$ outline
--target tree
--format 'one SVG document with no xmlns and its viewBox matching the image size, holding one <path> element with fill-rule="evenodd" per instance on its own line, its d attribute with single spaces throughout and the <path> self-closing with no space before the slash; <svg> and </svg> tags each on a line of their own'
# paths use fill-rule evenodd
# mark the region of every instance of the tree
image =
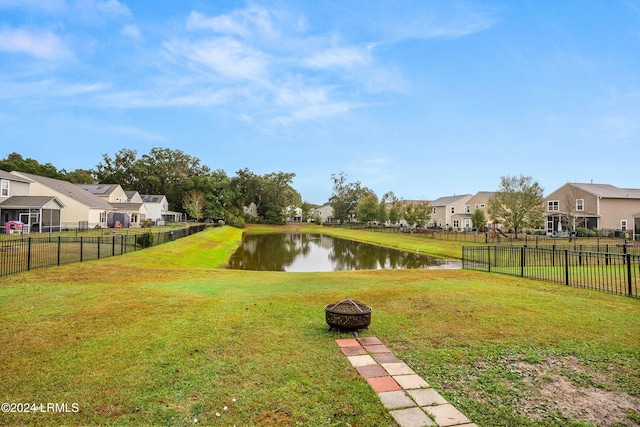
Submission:
<svg viewBox="0 0 640 427">
<path fill-rule="evenodd" d="M 335 219 L 341 222 L 346 222 L 351 220 L 356 214 L 356 208 L 361 198 L 366 195 L 373 192 L 367 188 L 362 186 L 360 182 L 347 183 L 347 175 L 342 172 L 338 175 L 332 174 L 331 177 L 333 184 L 333 192 L 329 202 L 333 209 L 333 215 Z"/>
<path fill-rule="evenodd" d="M 486 223 L 486 217 L 483 209 L 476 209 L 471 216 L 471 219 L 473 227 L 477 230 L 479 230 L 483 229 Z"/>
<path fill-rule="evenodd" d="M 183 206 L 186 211 L 188 215 L 197 220 L 202 219 L 204 215 L 204 211 L 206 200 L 202 192 L 197 190 L 190 190 L 183 198 Z"/>
<path fill-rule="evenodd" d="M 378 199 L 376 195 L 372 193 L 370 193 L 362 197 L 361 197 L 356 208 L 356 214 L 358 221 L 365 222 L 369 222 L 376 221 L 379 217 L 380 211 L 379 213 Z"/>
<path fill-rule="evenodd" d="M 0 160 L 0 169 L 8 172 L 15 171 L 23 172 L 56 179 L 64 179 L 64 174 L 58 171 L 51 163 L 41 164 L 37 160 L 30 158 L 24 159 L 20 154 L 13 152 L 8 155 L 6 159 Z"/>
<path fill-rule="evenodd" d="M 398 199 L 392 191 L 388 191 L 382 198 L 382 199 L 388 207 L 388 211 L 387 215 L 388 219 L 392 224 L 396 224 L 401 218 L 401 208 L 402 208 L 400 200 Z"/>
<path fill-rule="evenodd" d="M 157 194 L 155 193 L 148 193 L 137 186 L 139 179 L 138 172 L 136 167 L 137 159 L 137 151 L 129 149 L 122 149 L 115 154 L 113 159 L 107 154 L 102 154 L 103 162 L 98 164 L 93 172 L 97 182 L 105 184 L 115 183 L 120 185 L 125 190 L 134 190 L 138 191 L 142 194 Z"/>
<path fill-rule="evenodd" d="M 576 232 L 577 228 L 582 227 L 586 224 L 586 218 L 583 211 L 584 207 L 584 193 L 579 188 L 572 184 L 566 184 L 564 192 L 561 206 L 561 213 L 563 213 L 567 220 L 566 227 L 570 227 L 573 232 Z M 582 209 L 578 211 L 578 201 L 582 199 Z M 563 209 L 566 212 L 562 212 Z"/>
<path fill-rule="evenodd" d="M 489 201 L 488 206 L 488 212 L 493 221 L 502 222 L 506 227 L 514 230 L 515 238 L 518 238 L 518 231 L 526 227 L 536 228 L 542 225 L 543 221 L 543 188 L 530 177 L 520 175 L 519 177 L 513 176 L 506 176 L 501 177 L 501 181 L 500 188 Z"/>
<path fill-rule="evenodd" d="M 428 202 L 424 201 L 422 202 L 405 202 L 403 206 L 403 211 L 402 216 L 409 226 L 410 227 L 422 227 L 426 225 L 429 220 L 431 216 L 431 208 Z"/>
</svg>

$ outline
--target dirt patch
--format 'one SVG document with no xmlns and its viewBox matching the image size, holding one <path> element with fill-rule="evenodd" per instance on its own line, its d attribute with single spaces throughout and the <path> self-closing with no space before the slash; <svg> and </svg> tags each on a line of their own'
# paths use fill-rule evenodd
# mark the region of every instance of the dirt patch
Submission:
<svg viewBox="0 0 640 427">
<path fill-rule="evenodd" d="M 527 399 L 523 399 L 523 404 L 519 412 L 531 419 L 538 419 L 547 416 L 550 411 L 556 411 L 571 419 L 589 422 L 599 426 L 607 427 L 614 426 L 638 426 L 640 423 L 629 418 L 628 414 L 640 412 L 640 399 L 618 391 L 616 385 L 603 374 L 583 364 L 576 357 L 561 357 L 553 356 L 534 364 L 522 362 L 517 362 L 513 366 L 522 373 L 524 383 L 534 391 Z"/>
</svg>

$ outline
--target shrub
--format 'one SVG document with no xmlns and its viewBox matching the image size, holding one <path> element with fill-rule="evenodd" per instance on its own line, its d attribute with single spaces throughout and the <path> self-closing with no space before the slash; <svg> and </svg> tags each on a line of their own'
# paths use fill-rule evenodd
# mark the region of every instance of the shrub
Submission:
<svg viewBox="0 0 640 427">
<path fill-rule="evenodd" d="M 146 219 L 140 222 L 141 229 L 142 228 L 148 228 L 153 226 L 154 225 L 154 221 L 151 219 Z"/>
<path fill-rule="evenodd" d="M 591 230 L 584 227 L 578 227 L 576 230 L 578 238 L 579 237 L 596 237 L 599 235 L 598 234 L 597 230 L 593 229 Z"/>
<path fill-rule="evenodd" d="M 139 246 L 143 248 L 149 247 L 153 245 L 154 241 L 154 236 L 152 232 L 148 231 L 144 233 L 137 236 L 136 241 Z"/>
</svg>

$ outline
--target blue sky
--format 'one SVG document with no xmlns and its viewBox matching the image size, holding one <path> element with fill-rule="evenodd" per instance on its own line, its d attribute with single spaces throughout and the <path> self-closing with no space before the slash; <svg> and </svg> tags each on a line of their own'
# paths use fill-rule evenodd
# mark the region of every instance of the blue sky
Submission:
<svg viewBox="0 0 640 427">
<path fill-rule="evenodd" d="M 232 175 L 245 167 L 259 174 L 280 171 L 295 173 L 294 187 L 311 203 L 324 203 L 331 194 L 331 174 L 345 172 L 350 182 L 359 181 L 380 196 L 390 190 L 403 199 L 433 199 L 444 196 L 497 190 L 501 176 L 526 174 L 540 183 L 548 194 L 567 182 L 592 182 L 639 188 L 640 130 L 640 2 L 611 0 L 523 1 L 252 1 L 0 0 L 0 159 L 13 151 L 66 170 L 95 168 L 105 152 L 111 156 L 124 147 L 143 155 L 154 147 L 178 149 Z"/>
</svg>

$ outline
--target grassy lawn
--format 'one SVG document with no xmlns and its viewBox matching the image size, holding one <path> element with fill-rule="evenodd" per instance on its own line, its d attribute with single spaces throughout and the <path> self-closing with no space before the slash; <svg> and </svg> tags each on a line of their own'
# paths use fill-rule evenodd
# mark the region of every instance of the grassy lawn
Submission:
<svg viewBox="0 0 640 427">
<path fill-rule="evenodd" d="M 320 273 L 248 272 L 221 269 L 241 238 L 242 231 L 226 226 L 124 256 L 0 277 L 0 376 L 3 402 L 58 403 L 77 403 L 78 413 L 1 413 L 1 425 L 194 425 L 249 426 L 390 426 L 395 424 L 375 394 L 339 351 L 333 340 L 352 337 L 347 333 L 326 332 L 323 305 L 351 297 L 374 307 L 371 326 L 360 335 L 375 335 L 478 426 L 640 425 L 640 300 L 506 276 L 462 270 L 409 270 Z M 460 243 L 431 241 L 408 235 L 325 229 L 329 233 L 413 251 L 459 259 Z M 272 232 L 272 227 L 252 227 L 251 231 Z"/>
</svg>

